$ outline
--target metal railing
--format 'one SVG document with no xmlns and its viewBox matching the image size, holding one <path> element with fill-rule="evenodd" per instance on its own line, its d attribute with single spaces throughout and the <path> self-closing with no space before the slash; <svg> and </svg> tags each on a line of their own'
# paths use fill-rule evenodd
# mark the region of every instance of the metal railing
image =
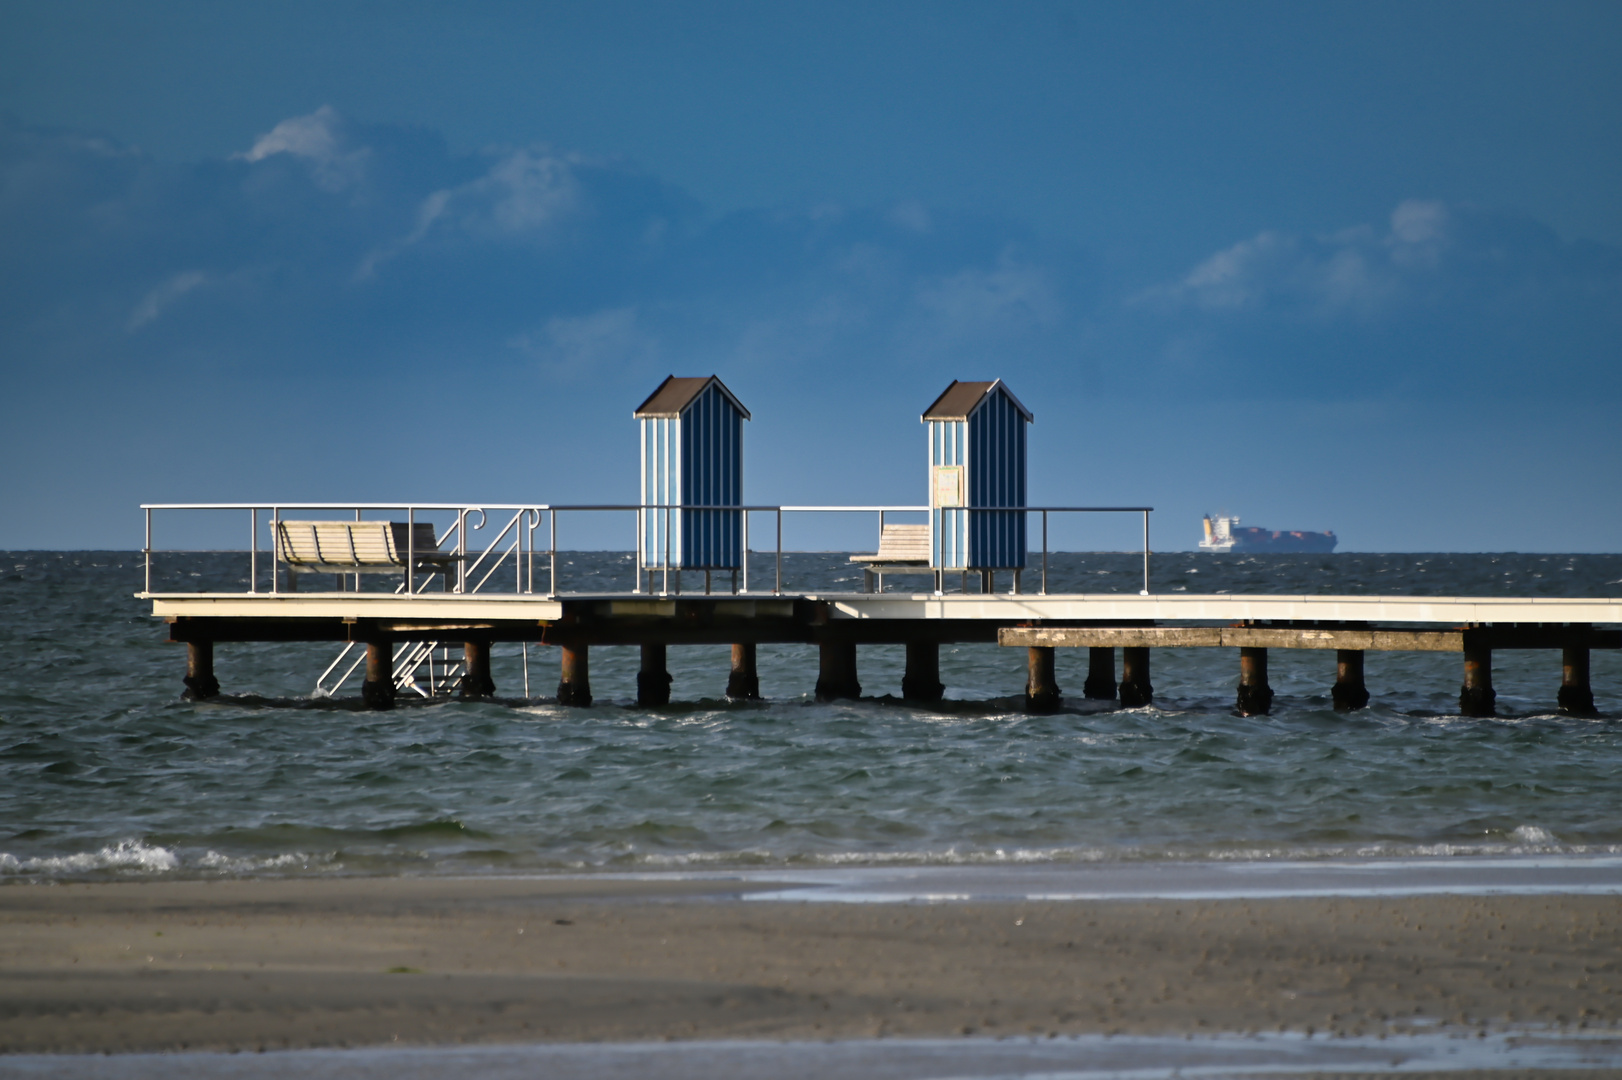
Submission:
<svg viewBox="0 0 1622 1080">
<path fill-rule="evenodd" d="M 669 595 L 673 570 L 679 575 L 683 567 L 672 566 L 671 515 L 685 511 L 728 511 L 741 515 L 741 592 L 749 593 L 750 515 L 769 512 L 775 520 L 775 560 L 773 595 L 783 593 L 784 514 L 871 513 L 878 515 L 881 536 L 887 515 L 894 513 L 929 513 L 935 509 L 963 509 L 971 512 L 1039 514 L 1041 525 L 1040 593 L 1048 593 L 1049 521 L 1053 514 L 1139 514 L 1142 518 L 1142 595 L 1149 594 L 1150 568 L 1149 516 L 1153 507 L 1125 506 L 932 507 L 911 505 L 755 505 L 609 504 L 309 503 L 171 503 L 141 505 L 145 517 L 144 594 L 152 594 L 153 514 L 158 511 L 244 511 L 250 515 L 249 595 L 260 593 L 260 514 L 268 511 L 269 594 L 280 594 L 281 560 L 277 539 L 284 511 L 353 512 L 355 521 L 362 521 L 364 511 L 406 513 L 407 551 L 398 593 L 419 593 L 418 579 L 424 572 L 416 548 L 417 515 L 454 515 L 454 521 L 436 538 L 434 554 L 455 555 L 455 593 L 480 592 L 511 558 L 514 593 L 535 594 L 537 556 L 546 556 L 547 596 L 558 595 L 558 515 L 586 513 L 629 513 L 635 516 L 637 532 L 632 593 L 643 593 L 644 570 L 663 575 L 659 592 Z M 663 514 L 663 549 L 651 563 L 643 550 L 649 512 Z M 493 513 L 512 512 L 501 529 L 483 547 L 470 547 L 469 536 L 484 531 Z M 540 549 L 535 537 L 544 521 L 547 528 L 547 547 Z M 960 567 L 931 567 L 940 572 L 959 572 Z M 454 539 L 454 548 L 447 551 L 444 545 Z M 430 567 L 429 576 L 443 572 Z"/>
</svg>

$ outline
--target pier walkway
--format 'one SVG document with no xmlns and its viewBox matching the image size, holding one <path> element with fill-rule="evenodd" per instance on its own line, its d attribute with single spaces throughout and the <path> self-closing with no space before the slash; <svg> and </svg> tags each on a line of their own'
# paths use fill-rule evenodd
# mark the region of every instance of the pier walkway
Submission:
<svg viewBox="0 0 1622 1080">
<path fill-rule="evenodd" d="M 1238 712 L 1266 713 L 1273 697 L 1266 675 L 1269 648 L 1335 650 L 1334 706 L 1352 711 L 1368 704 L 1362 659 L 1368 650 L 1444 651 L 1462 655 L 1461 714 L 1493 714 L 1492 655 L 1495 649 L 1560 650 L 1559 707 L 1573 714 L 1592 715 L 1589 650 L 1622 648 L 1622 598 L 1476 597 L 1149 593 L 1148 507 L 1040 507 L 1009 510 L 1041 518 L 1041 566 L 1024 572 L 1038 590 L 1021 592 L 1021 575 L 1006 574 L 1011 592 L 996 592 L 993 573 L 934 572 L 933 590 L 908 592 L 785 591 L 782 575 L 784 513 L 868 513 L 883 531 L 887 515 L 927 512 L 928 507 L 706 507 L 739 515 L 746 552 L 750 514 L 775 518 L 776 566 L 770 591 L 750 589 L 747 564 L 718 591 L 704 570 L 705 592 L 681 592 L 682 572 L 637 568 L 632 590 L 569 592 L 558 575 L 557 521 L 560 511 L 636 513 L 639 536 L 649 515 L 682 508 L 619 506 L 317 506 L 354 513 L 346 531 L 335 518 L 302 531 L 275 506 L 192 504 L 148 507 L 147 586 L 139 595 L 168 626 L 170 639 L 188 645 L 187 694 L 204 699 L 221 692 L 212 667 L 216 642 L 334 642 L 343 650 L 316 682 L 317 693 L 334 694 L 364 665 L 363 700 L 387 709 L 400 691 L 480 697 L 493 693 L 488 651 L 495 642 L 555 646 L 561 650 L 560 703 L 590 704 L 589 650 L 594 646 L 640 647 L 639 702 L 656 706 L 669 701 L 668 646 L 732 645 L 729 697 L 759 697 L 755 652 L 759 644 L 800 643 L 819 647 L 819 699 L 859 697 L 857 650 L 861 645 L 898 644 L 907 647 L 902 697 L 923 702 L 940 699 L 939 648 L 944 643 L 995 643 L 1029 651 L 1026 703 L 1034 711 L 1052 710 L 1062 698 L 1053 673 L 1056 648 L 1089 649 L 1085 696 L 1138 707 L 1154 700 L 1149 661 L 1153 648 L 1228 647 L 1239 652 Z M 154 510 L 249 511 L 251 531 L 246 592 L 165 592 L 152 590 L 151 515 Z M 1062 513 L 1128 513 L 1144 517 L 1143 589 L 1140 593 L 1047 594 L 1048 516 Z M 384 522 L 360 521 L 363 510 L 404 510 L 406 518 L 368 555 L 345 534 L 375 533 Z M 400 576 L 394 591 L 361 591 L 360 573 L 383 568 Z M 512 515 L 491 541 L 470 546 L 467 539 L 502 510 Z M 335 579 L 335 591 L 297 591 L 299 578 Z M 261 524 L 275 540 L 260 551 Z M 421 523 L 437 514 L 444 532 Z"/>
</svg>

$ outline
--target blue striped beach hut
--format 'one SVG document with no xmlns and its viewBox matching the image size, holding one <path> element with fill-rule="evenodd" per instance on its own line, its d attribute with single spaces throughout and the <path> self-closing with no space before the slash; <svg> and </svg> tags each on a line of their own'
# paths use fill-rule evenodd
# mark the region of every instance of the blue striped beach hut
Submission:
<svg viewBox="0 0 1622 1080">
<path fill-rule="evenodd" d="M 743 424 L 751 415 L 717 376 L 688 378 L 669 377 L 633 412 L 641 428 L 641 469 L 639 559 L 642 569 L 735 570 L 742 565 L 742 516 L 739 512 L 720 510 L 661 509 L 668 506 L 742 506 L 743 452 Z"/>
<path fill-rule="evenodd" d="M 1027 426 L 1035 418 L 1002 381 L 968 382 L 954 380 L 921 417 L 929 432 L 932 563 L 939 570 L 1022 570 L 1027 562 L 1026 513 L 1012 511 L 1026 506 Z"/>
</svg>

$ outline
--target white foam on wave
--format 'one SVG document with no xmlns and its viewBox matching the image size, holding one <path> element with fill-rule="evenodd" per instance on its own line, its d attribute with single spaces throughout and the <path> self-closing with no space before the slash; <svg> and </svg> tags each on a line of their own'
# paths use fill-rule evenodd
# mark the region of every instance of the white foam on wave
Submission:
<svg viewBox="0 0 1622 1080">
<path fill-rule="evenodd" d="M 1622 844 L 1569 844 L 1538 826 L 1522 825 L 1498 840 L 1420 843 L 1391 841 L 1316 845 L 1287 844 L 1224 847 L 1112 848 L 1084 846 L 960 848 L 908 850 L 857 850 L 810 852 L 776 851 L 760 848 L 707 851 L 636 853 L 614 859 L 617 865 L 675 869 L 707 867 L 746 869 L 752 867 L 972 867 L 1006 865 L 1062 865 L 1108 863 L 1246 863 L 1325 862 L 1349 859 L 1431 859 L 1510 858 L 1540 856 L 1622 856 Z"/>
<path fill-rule="evenodd" d="M 330 864 L 336 853 L 315 853 L 291 852 L 273 856 L 257 857 L 233 857 L 210 849 L 193 864 L 196 868 L 220 873 L 237 874 L 294 869 L 310 869 L 314 866 Z"/>
<path fill-rule="evenodd" d="M 174 852 L 161 846 L 147 844 L 137 839 L 128 839 L 92 852 L 79 852 L 65 855 L 19 858 L 8 853 L 0 853 L 0 873 L 53 875 L 83 873 L 97 871 L 166 872 L 179 868 L 181 861 Z"/>
<path fill-rule="evenodd" d="M 128 874 L 166 874 L 186 871 L 210 874 L 247 874 L 305 869 L 332 863 L 336 853 L 315 853 L 293 852 L 261 857 L 235 857 L 211 850 L 196 858 L 186 858 L 174 850 L 137 839 L 126 839 L 99 849 L 65 854 L 23 857 L 0 851 L 0 875 L 25 875 L 49 878 L 110 872 Z"/>
</svg>

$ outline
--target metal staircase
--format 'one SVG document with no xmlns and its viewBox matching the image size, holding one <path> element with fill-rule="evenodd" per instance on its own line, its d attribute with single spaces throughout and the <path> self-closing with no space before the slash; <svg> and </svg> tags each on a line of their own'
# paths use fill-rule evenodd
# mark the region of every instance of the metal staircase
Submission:
<svg viewBox="0 0 1622 1080">
<path fill-rule="evenodd" d="M 459 690 L 465 667 L 459 646 L 440 642 L 403 642 L 395 645 L 392 656 L 393 681 L 397 692 L 412 691 L 425 698 L 450 695 Z M 314 692 L 316 697 L 334 697 L 365 662 L 365 644 L 351 641 L 318 678 Z"/>
<path fill-rule="evenodd" d="M 424 698 L 452 695 L 459 691 L 465 673 L 465 660 L 460 643 L 435 642 L 397 642 L 392 652 L 392 675 L 396 693 L 410 691 Z M 539 522 L 539 514 L 521 509 L 470 565 L 466 560 L 467 519 L 470 513 L 479 514 L 479 523 L 470 527 L 475 530 L 483 528 L 484 512 L 475 510 L 459 514 L 457 520 L 435 544 L 443 550 L 446 539 L 455 534 L 458 554 L 464 558 L 456 571 L 454 593 L 478 592 L 511 555 L 520 584 L 526 575 L 521 564 L 525 531 L 532 532 Z M 315 681 L 314 697 L 335 697 L 365 663 L 367 647 L 361 641 L 348 643 Z M 393 590 L 396 594 L 405 592 L 407 583 L 403 581 Z M 527 575 L 533 588 L 533 566 Z M 486 569 L 483 564 L 494 555 L 494 560 Z"/>
</svg>

